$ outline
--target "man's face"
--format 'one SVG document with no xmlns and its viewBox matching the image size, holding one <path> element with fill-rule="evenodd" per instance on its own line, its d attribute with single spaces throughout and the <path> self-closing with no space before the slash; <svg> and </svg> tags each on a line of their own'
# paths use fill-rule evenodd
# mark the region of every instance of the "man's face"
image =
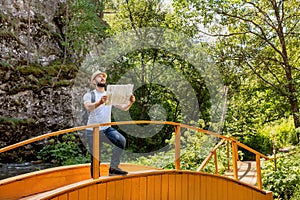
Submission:
<svg viewBox="0 0 300 200">
<path fill-rule="evenodd" d="M 106 79 L 104 75 L 102 74 L 98 74 L 95 78 L 94 80 L 96 80 L 96 85 L 98 83 L 105 84 L 106 83 Z"/>
</svg>

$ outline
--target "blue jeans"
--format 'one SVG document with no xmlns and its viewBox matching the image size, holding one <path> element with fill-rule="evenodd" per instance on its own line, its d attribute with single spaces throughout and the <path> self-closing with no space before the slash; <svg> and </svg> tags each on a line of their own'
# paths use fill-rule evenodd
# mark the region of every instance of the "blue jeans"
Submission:
<svg viewBox="0 0 300 200">
<path fill-rule="evenodd" d="M 126 141 L 125 137 L 112 127 L 108 127 L 107 129 L 103 130 L 100 131 L 100 135 L 99 139 L 101 143 L 104 142 L 109 143 L 107 144 L 112 144 L 116 147 L 113 148 L 111 160 L 110 165 L 110 167 L 118 167 L 118 166 L 120 163 L 120 159 L 124 149 L 125 149 Z M 86 130 L 86 134 L 87 140 L 89 146 L 89 150 L 91 157 L 91 175 L 93 170 L 93 168 L 92 170 L 93 162 L 93 153 L 92 155 L 93 147 L 93 131 L 91 130 Z"/>
</svg>

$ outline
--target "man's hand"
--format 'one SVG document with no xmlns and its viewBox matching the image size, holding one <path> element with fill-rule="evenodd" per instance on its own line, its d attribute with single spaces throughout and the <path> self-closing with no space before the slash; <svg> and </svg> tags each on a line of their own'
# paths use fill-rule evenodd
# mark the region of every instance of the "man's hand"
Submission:
<svg viewBox="0 0 300 200">
<path fill-rule="evenodd" d="M 135 101 L 135 96 L 133 95 L 131 95 L 130 100 L 131 103 L 134 103 Z"/>
<path fill-rule="evenodd" d="M 92 111 L 101 105 L 106 103 L 107 97 L 105 94 L 104 96 L 102 96 L 100 100 L 94 103 L 89 102 L 85 104 L 85 108 L 89 111 Z"/>
<path fill-rule="evenodd" d="M 104 95 L 104 97 L 103 95 L 99 101 L 100 106 L 101 104 L 105 104 L 107 100 L 107 95 Z"/>
<path fill-rule="evenodd" d="M 113 105 L 116 107 L 120 109 L 125 111 L 129 110 L 129 109 L 133 104 L 135 101 L 135 97 L 136 96 L 132 95 L 130 97 L 130 103 L 127 105 Z"/>
</svg>

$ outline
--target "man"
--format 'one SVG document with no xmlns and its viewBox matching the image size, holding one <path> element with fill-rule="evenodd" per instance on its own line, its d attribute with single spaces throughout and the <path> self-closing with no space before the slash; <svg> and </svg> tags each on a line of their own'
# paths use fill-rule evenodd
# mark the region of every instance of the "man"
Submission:
<svg viewBox="0 0 300 200">
<path fill-rule="evenodd" d="M 91 102 L 91 92 L 86 93 L 83 98 L 85 108 L 90 112 L 89 118 L 87 124 L 111 123 L 111 113 L 112 105 L 104 105 L 107 99 L 106 90 L 105 90 L 107 74 L 98 70 L 92 74 L 91 79 L 91 83 L 96 87 L 93 91 L 95 95 L 95 102 Z M 100 141 L 103 141 L 115 145 L 112 154 L 109 171 L 109 175 L 126 175 L 128 172 L 121 170 L 118 166 L 120 162 L 120 158 L 123 151 L 125 149 L 126 141 L 125 137 L 116 130 L 110 126 L 101 126 L 99 130 L 100 137 Z M 93 134 L 93 129 L 87 129 L 86 131 L 89 148 L 91 154 L 92 154 Z M 125 111 L 129 109 L 135 101 L 135 96 L 131 95 L 130 99 L 130 103 L 127 105 L 117 105 L 116 107 Z M 93 172 L 93 163 L 91 163 L 91 175 Z"/>
</svg>

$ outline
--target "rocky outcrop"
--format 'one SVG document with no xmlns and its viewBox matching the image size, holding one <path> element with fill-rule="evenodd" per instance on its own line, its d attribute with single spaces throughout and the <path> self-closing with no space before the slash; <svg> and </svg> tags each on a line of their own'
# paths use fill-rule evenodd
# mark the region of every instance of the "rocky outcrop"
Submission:
<svg viewBox="0 0 300 200">
<path fill-rule="evenodd" d="M 24 64 L 28 61 L 44 66 L 48 65 L 62 57 L 63 49 L 61 43 L 63 35 L 62 32 L 63 27 L 62 20 L 65 5 L 64 0 L 30 0 L 26 1 L 20 0 L 1 0 L 0 13 L 0 61 L 6 63 L 13 65 L 19 65 Z"/>
<path fill-rule="evenodd" d="M 61 65 L 44 68 L 28 66 L 23 66 L 15 68 L 1 65 L 0 76 L 5 78 L 0 79 L 0 100 L 1 104 L 0 111 L 0 148 L 43 134 L 71 127 L 73 126 L 72 104 L 71 89 L 72 91 L 73 80 L 77 73 L 77 67 L 72 65 Z M 28 146 L 24 149 L 19 150 L 18 154 L 9 152 L 9 156 L 0 154 L 0 162 L 16 161 L 16 158 L 21 157 L 24 159 L 32 158 L 32 153 L 36 154 L 35 150 L 37 146 L 43 145 L 43 141 Z"/>
<path fill-rule="evenodd" d="M 81 112 L 74 113 L 74 105 L 78 107 L 82 106 L 82 96 L 86 90 L 78 87 L 74 90 L 73 85 L 81 81 L 89 87 L 89 75 L 85 74 L 78 79 L 79 74 L 78 70 L 79 62 L 76 62 L 76 66 L 72 64 L 66 65 L 60 64 L 64 57 L 64 49 L 63 42 L 65 37 L 64 32 L 65 28 L 64 19 L 66 16 L 66 0 L 0 0 L 0 7 L 0 100 L 1 104 L 0 109 L 0 148 L 46 133 L 64 129 L 77 125 L 74 121 L 74 117 Z M 16 162 L 20 157 L 24 160 L 30 160 L 35 156 L 38 149 L 44 145 L 46 141 L 42 141 L 7 153 L 0 154 L 0 162 Z M 69 50 L 70 57 L 75 55 Z M 72 98 L 74 92 L 76 99 Z M 102 19 L 99 19 L 102 24 Z"/>
<path fill-rule="evenodd" d="M 0 111 L 0 148 L 45 133 L 72 126 L 71 105 L 70 90 L 74 74 L 76 70 L 74 66 L 62 66 L 47 67 L 53 63 L 61 59 L 63 55 L 63 47 L 61 43 L 63 39 L 63 18 L 65 11 L 65 0 L 0 0 L 0 7 L 0 100 L 1 104 Z M 24 148 L 19 148 L 15 151 L 10 151 L 0 155 L 0 162 L 14 162 L 16 161 L 30 159 L 36 155 L 36 147 L 44 142 L 28 145 Z M 31 66 L 23 66 L 28 63 Z"/>
</svg>

